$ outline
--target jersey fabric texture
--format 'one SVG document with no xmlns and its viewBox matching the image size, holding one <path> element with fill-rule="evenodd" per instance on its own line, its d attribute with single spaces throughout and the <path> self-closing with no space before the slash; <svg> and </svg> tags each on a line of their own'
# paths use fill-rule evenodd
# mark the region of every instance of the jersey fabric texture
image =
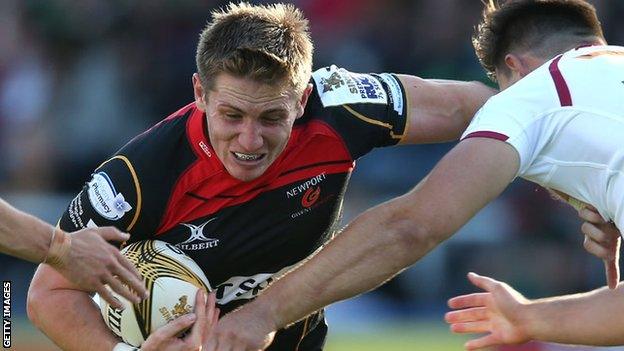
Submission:
<svg viewBox="0 0 624 351">
<path fill-rule="evenodd" d="M 605 220 L 614 220 L 618 228 L 624 227 L 624 48 L 616 46 L 593 46 L 575 49 L 558 56 L 543 65 L 491 99 L 484 105 L 463 135 L 462 139 L 473 137 L 488 137 L 505 141 L 516 149 L 520 157 L 519 176 L 548 188 L 560 191 L 597 208 Z"/>
<path fill-rule="evenodd" d="M 335 234 L 345 189 L 355 160 L 375 147 L 393 145 L 399 142 L 406 129 L 407 113 L 405 90 L 396 76 L 388 74 L 357 74 L 332 66 L 314 72 L 312 81 L 314 88 L 303 116 L 296 121 L 286 148 L 261 177 L 249 182 L 242 182 L 229 175 L 215 154 L 207 135 L 206 116 L 193 103 L 181 109 L 131 141 L 94 171 L 92 178 L 70 204 L 59 223 L 62 229 L 72 231 L 86 227 L 112 225 L 131 234 L 130 243 L 151 238 L 166 241 L 181 249 L 202 268 L 216 294 L 220 309 L 226 313 L 253 298 L 278 275 L 313 253 Z M 322 350 L 327 328 L 321 311 L 279 332 L 269 350 Z"/>
</svg>

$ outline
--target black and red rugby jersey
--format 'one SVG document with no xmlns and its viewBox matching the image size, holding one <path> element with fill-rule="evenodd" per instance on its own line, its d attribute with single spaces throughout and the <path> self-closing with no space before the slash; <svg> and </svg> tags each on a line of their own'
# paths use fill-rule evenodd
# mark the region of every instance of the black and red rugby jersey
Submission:
<svg viewBox="0 0 624 351">
<path fill-rule="evenodd" d="M 393 145 L 400 141 L 406 129 L 407 111 L 405 90 L 396 76 L 389 74 L 357 74 L 332 66 L 314 72 L 312 82 L 314 87 L 303 116 L 296 121 L 286 148 L 261 177 L 249 182 L 242 182 L 230 176 L 214 153 L 207 135 L 206 117 L 192 102 L 131 141 L 94 171 L 92 178 L 70 204 L 60 223 L 62 230 L 73 231 L 86 227 L 111 225 L 131 234 L 130 242 L 148 239 L 157 239 L 171 243 L 193 258 L 204 271 L 216 295 L 222 311 L 227 312 L 254 297 L 272 281 L 272 277 L 310 255 L 335 233 L 345 190 L 355 160 L 375 147 Z M 327 327 L 321 312 L 278 333 L 270 350 L 321 350 Z"/>
</svg>

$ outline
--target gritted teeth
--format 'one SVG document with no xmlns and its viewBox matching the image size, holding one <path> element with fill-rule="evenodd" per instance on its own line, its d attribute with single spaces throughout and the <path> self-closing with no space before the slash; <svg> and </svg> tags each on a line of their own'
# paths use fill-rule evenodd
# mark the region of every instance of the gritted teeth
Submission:
<svg viewBox="0 0 624 351">
<path fill-rule="evenodd" d="M 245 161 L 254 161 L 259 159 L 263 157 L 265 155 L 263 154 L 249 154 L 237 152 L 233 152 L 233 153 L 237 159 Z"/>
</svg>

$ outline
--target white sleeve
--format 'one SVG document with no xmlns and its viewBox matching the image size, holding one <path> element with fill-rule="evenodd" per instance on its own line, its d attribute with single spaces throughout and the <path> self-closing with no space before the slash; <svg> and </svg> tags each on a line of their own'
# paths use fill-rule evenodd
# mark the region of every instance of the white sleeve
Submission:
<svg viewBox="0 0 624 351">
<path fill-rule="evenodd" d="M 506 104 L 504 99 L 496 97 L 489 100 L 477 113 L 475 117 L 462 136 L 461 140 L 474 137 L 482 137 L 500 140 L 509 144 L 515 148 L 519 155 L 520 159 L 520 166 L 517 176 L 521 176 L 525 173 L 537 156 L 545 144 L 542 135 L 544 130 L 543 125 L 545 118 L 535 118 L 528 110 L 514 104 Z"/>
</svg>

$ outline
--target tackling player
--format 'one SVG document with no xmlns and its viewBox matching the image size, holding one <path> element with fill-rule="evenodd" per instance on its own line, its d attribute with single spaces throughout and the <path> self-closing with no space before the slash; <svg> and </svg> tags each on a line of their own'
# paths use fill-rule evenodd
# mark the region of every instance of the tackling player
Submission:
<svg viewBox="0 0 624 351">
<path fill-rule="evenodd" d="M 107 284 L 116 292 L 132 301 L 137 301 L 147 293 L 139 274 L 132 264 L 120 254 L 118 250 L 106 241 L 113 241 L 122 242 L 129 239 L 129 235 L 110 227 L 104 228 L 86 228 L 70 235 L 34 217 L 16 209 L 4 201 L 0 199 L 0 252 L 28 261 L 38 263 L 45 263 L 67 279 L 86 291 L 98 292 L 113 306 L 122 307 L 105 288 Z"/>
<path fill-rule="evenodd" d="M 197 73 L 192 77 L 195 100 L 131 141 L 96 170 L 84 189 L 72 202 L 59 223 L 64 230 L 77 230 L 86 225 L 112 225 L 132 234 L 129 242 L 156 238 L 175 245 L 195 260 L 204 271 L 215 291 L 219 309 L 226 313 L 254 298 L 274 279 L 313 253 L 334 235 L 346 186 L 356 160 L 374 148 L 398 144 L 439 142 L 457 139 L 479 107 L 493 94 L 493 90 L 480 83 L 426 80 L 407 75 L 354 73 L 334 66 L 322 68 L 312 73 L 312 44 L 309 37 L 307 20 L 291 5 L 254 6 L 242 3 L 214 13 L 213 18 L 201 35 L 197 50 Z M 43 265 L 35 275 L 30 290 L 29 307 L 33 321 L 57 344 L 66 350 L 129 350 L 104 325 L 98 309 L 87 294 Z M 322 310 L 277 333 L 272 350 L 321 350 L 327 329 Z M 146 351 L 164 344 L 153 341 L 176 337 L 159 329 L 147 339 L 142 349 Z"/>
<path fill-rule="evenodd" d="M 226 349 L 230 345 L 245 345 L 236 349 L 255 350 L 265 347 L 273 330 L 283 327 L 334 301 L 344 299 L 374 288 L 416 261 L 459 229 L 478 211 L 502 192 L 515 177 L 521 177 L 558 192 L 574 203 L 591 204 L 606 221 L 613 221 L 618 228 L 624 228 L 624 58 L 624 47 L 607 46 L 593 6 L 582 0 L 517 0 L 507 2 L 499 8 L 492 1 L 487 5 L 483 21 L 479 26 L 474 42 L 478 57 L 490 75 L 496 78 L 503 91 L 488 101 L 480 110 L 464 134 L 461 142 L 443 158 L 427 177 L 410 192 L 364 213 L 316 255 L 267 289 L 257 300 L 221 319 L 209 350 Z M 597 344 L 624 343 L 622 316 L 624 312 L 624 288 L 603 290 L 585 295 L 551 299 L 535 305 L 544 313 L 535 316 L 550 324 L 542 333 L 527 336 L 568 343 Z M 465 332 L 496 332 L 504 321 L 494 317 L 494 307 L 486 303 L 467 303 L 452 306 L 469 308 L 466 312 L 451 315 L 450 321 L 459 325 L 455 330 Z M 471 349 L 508 341 L 497 332 L 470 342 L 466 346 Z M 524 301 L 518 296 L 515 307 Z"/>
</svg>

